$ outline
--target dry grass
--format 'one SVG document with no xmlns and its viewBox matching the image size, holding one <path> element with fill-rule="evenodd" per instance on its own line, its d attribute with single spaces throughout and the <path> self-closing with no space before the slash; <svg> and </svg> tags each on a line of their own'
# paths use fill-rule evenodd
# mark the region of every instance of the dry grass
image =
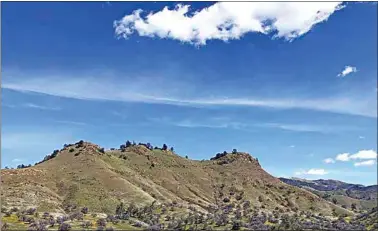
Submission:
<svg viewBox="0 0 378 231">
<path fill-rule="evenodd" d="M 68 147 L 60 151 L 57 157 L 30 168 L 13 170 L 2 170 L 2 192 L 3 204 L 7 207 L 37 207 L 39 211 L 62 212 L 65 205 L 70 204 L 89 207 L 91 211 L 113 213 L 116 205 L 120 202 L 140 204 L 150 204 L 155 200 L 162 202 L 169 202 L 176 201 L 182 204 L 191 204 L 204 209 L 210 204 L 217 204 L 232 191 L 239 193 L 243 192 L 243 199 L 250 200 L 253 206 L 270 210 L 276 209 L 306 211 L 310 209 L 327 214 L 332 214 L 332 209 L 336 208 L 342 213 L 351 213 L 324 200 L 309 192 L 283 183 L 263 170 L 257 161 L 248 154 L 230 154 L 217 160 L 197 161 L 183 158 L 168 151 L 156 150 L 150 150 L 141 145 L 129 148 L 124 152 L 117 150 L 102 153 L 98 152 L 99 146 L 84 142 L 84 147 L 75 147 L 73 152 L 68 151 L 73 147 Z M 262 202 L 258 200 L 259 196 L 265 197 Z M 221 190 L 224 196 L 218 195 Z"/>
</svg>

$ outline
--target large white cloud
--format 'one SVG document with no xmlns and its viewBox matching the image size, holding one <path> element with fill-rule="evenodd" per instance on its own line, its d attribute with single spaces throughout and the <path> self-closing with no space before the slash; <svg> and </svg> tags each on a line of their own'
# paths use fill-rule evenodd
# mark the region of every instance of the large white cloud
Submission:
<svg viewBox="0 0 378 231">
<path fill-rule="evenodd" d="M 377 159 L 377 152 L 373 150 L 361 150 L 354 154 L 346 153 L 339 154 L 336 156 L 336 160 L 343 161 L 347 161 L 361 159 Z"/>
<path fill-rule="evenodd" d="M 217 40 L 228 41 L 234 39 L 238 39 L 247 33 L 254 32 L 272 35 L 274 37 L 283 38 L 287 40 L 292 40 L 305 34 L 311 30 L 314 25 L 326 21 L 330 15 L 344 7 L 341 2 L 219 2 L 197 11 L 191 12 L 189 5 L 183 5 L 179 4 L 173 9 L 165 8 L 156 12 L 151 12 L 147 14 L 141 9 L 136 10 L 131 14 L 126 15 L 121 19 L 114 22 L 115 34 L 120 37 L 127 38 L 137 32 L 139 36 L 166 38 L 177 40 L 197 45 L 205 45 L 208 40 Z"/>
</svg>

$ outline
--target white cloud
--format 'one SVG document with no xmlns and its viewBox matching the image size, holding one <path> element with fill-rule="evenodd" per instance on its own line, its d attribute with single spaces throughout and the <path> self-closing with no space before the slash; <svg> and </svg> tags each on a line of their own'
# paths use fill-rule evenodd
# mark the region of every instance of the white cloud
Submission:
<svg viewBox="0 0 378 231">
<path fill-rule="evenodd" d="M 358 162 L 354 163 L 354 166 L 358 167 L 359 166 L 370 166 L 375 164 L 375 160 L 368 160 L 366 161 Z"/>
<path fill-rule="evenodd" d="M 365 139 L 365 137 L 363 136 L 359 136 L 359 139 Z"/>
<path fill-rule="evenodd" d="M 362 150 L 350 156 L 350 159 L 377 159 L 377 152 L 373 150 Z"/>
<path fill-rule="evenodd" d="M 331 158 L 326 158 L 325 160 L 324 158 L 324 163 L 328 164 L 335 163 L 335 162 L 336 161 Z"/>
<path fill-rule="evenodd" d="M 350 157 L 349 155 L 351 154 L 347 153 L 341 153 L 343 154 L 339 154 L 336 156 L 336 160 L 341 161 L 345 161 L 343 162 L 348 161 L 349 161 Z"/>
<path fill-rule="evenodd" d="M 191 12 L 189 5 L 184 5 L 178 4 L 173 10 L 166 7 L 160 11 L 146 14 L 142 9 L 135 10 L 132 14 L 126 15 L 121 19 L 114 22 L 115 34 L 120 37 L 127 38 L 137 32 L 139 36 L 165 38 L 172 39 L 196 45 L 205 45 L 208 40 L 218 40 L 227 41 L 235 39 L 239 39 L 244 35 L 251 32 L 260 33 L 288 40 L 292 40 L 305 34 L 311 30 L 317 24 L 326 21 L 334 12 L 344 7 L 341 2 L 218 2 L 206 8 L 193 12 Z"/>
<path fill-rule="evenodd" d="M 294 124 L 274 123 L 265 123 L 261 124 L 258 124 L 255 126 L 271 128 L 276 128 L 289 131 L 303 132 L 307 132 L 328 133 L 333 133 L 343 131 L 348 131 L 355 130 L 359 129 L 357 127 L 347 126 L 324 125 L 318 124 Z"/>
<path fill-rule="evenodd" d="M 16 158 L 11 161 L 15 163 L 22 162 L 25 160 L 23 159 Z"/>
<path fill-rule="evenodd" d="M 354 154 L 346 153 L 339 154 L 336 156 L 336 160 L 345 162 L 353 160 L 366 159 L 368 160 L 373 159 L 377 159 L 377 152 L 374 150 L 361 150 Z M 370 162 L 368 161 L 364 161 L 364 162 L 355 163 L 355 166 L 365 165 L 365 162 L 367 163 L 371 163 L 371 160 Z"/>
<path fill-rule="evenodd" d="M 217 118 L 203 119 L 200 121 L 197 119 L 191 119 L 175 120 L 170 118 L 164 117 L 162 118 L 149 118 L 150 121 L 181 127 L 190 128 L 225 128 L 241 130 L 245 130 L 250 126 L 247 124 L 240 123 L 236 122 L 233 122 L 226 118 Z"/>
<path fill-rule="evenodd" d="M 307 170 L 303 170 L 295 172 L 295 175 L 325 175 L 329 173 L 326 170 L 322 169 L 308 169 L 310 170 L 305 171 Z"/>
<path fill-rule="evenodd" d="M 352 66 L 345 66 L 344 70 L 336 76 L 340 77 L 344 77 L 349 74 L 356 72 L 357 72 L 357 68 Z"/>
<path fill-rule="evenodd" d="M 345 96 L 340 96 L 320 98 L 301 98 L 297 96 L 289 97 L 272 98 L 240 97 L 235 96 L 226 98 L 222 95 L 215 95 L 212 97 L 195 97 L 196 92 L 192 92 L 192 85 L 173 82 L 156 82 L 157 86 L 152 89 L 145 87 L 151 84 L 149 80 L 117 81 L 113 81 L 109 78 L 101 76 L 97 78 L 90 78 L 82 77 L 74 78 L 67 76 L 58 77 L 50 76 L 34 78 L 29 76 L 28 78 L 16 78 L 8 79 L 4 78 L 1 87 L 7 89 L 28 93 L 38 93 L 61 97 L 71 98 L 83 100 L 138 102 L 161 104 L 197 107 L 225 106 L 259 107 L 277 109 L 301 109 L 358 115 L 375 118 L 377 117 L 377 108 L 376 95 L 364 97 L 360 95 L 352 98 Z M 311 130 L 312 128 L 291 127 L 283 127 L 283 129 Z"/>
<path fill-rule="evenodd" d="M 57 110 L 61 110 L 61 108 L 55 107 L 48 107 L 35 104 L 31 103 L 27 103 L 22 105 L 24 107 L 36 109 L 45 110 L 52 110 L 56 111 Z"/>
<path fill-rule="evenodd" d="M 288 147 L 292 148 L 295 148 L 295 145 L 291 145 Z"/>
<path fill-rule="evenodd" d="M 74 125 L 84 126 L 88 124 L 87 123 L 74 121 L 60 120 L 54 120 L 54 122 L 65 124 Z"/>
</svg>

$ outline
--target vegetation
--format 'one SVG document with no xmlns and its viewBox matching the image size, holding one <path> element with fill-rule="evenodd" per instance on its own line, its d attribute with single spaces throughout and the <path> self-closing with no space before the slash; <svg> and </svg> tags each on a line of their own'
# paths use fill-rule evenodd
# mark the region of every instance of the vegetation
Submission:
<svg viewBox="0 0 378 231">
<path fill-rule="evenodd" d="M 80 141 L 75 144 L 65 145 L 63 149 L 52 153 L 54 157 L 23 170 L 15 169 L 2 170 L 2 230 L 152 230 L 299 230 L 308 229 L 369 230 L 378 228 L 375 219 L 378 210 L 363 210 L 356 201 L 342 208 L 343 200 L 338 198 L 335 204 L 300 188 L 283 183 L 263 170 L 257 160 L 246 153 L 240 152 L 235 149 L 229 153 L 225 151 L 208 160 L 198 161 L 177 155 L 166 144 L 159 148 L 147 143 L 138 143 L 127 141 L 117 149 L 107 151 L 95 144 Z M 332 191 L 329 191 L 329 198 L 333 198 Z"/>
</svg>

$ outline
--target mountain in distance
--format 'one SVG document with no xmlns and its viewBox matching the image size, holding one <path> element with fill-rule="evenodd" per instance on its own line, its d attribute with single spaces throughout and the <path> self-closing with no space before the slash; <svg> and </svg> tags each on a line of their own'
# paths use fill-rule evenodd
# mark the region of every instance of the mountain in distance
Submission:
<svg viewBox="0 0 378 231">
<path fill-rule="evenodd" d="M 372 208 L 377 206 L 377 197 L 378 185 L 374 185 L 366 186 L 360 184 L 356 184 L 346 183 L 341 181 L 329 179 L 327 180 L 323 179 L 313 180 L 309 180 L 298 178 L 279 178 L 282 182 L 308 190 L 323 198 L 336 204 L 338 204 L 345 208 L 353 209 L 366 210 L 371 210 Z"/>
<path fill-rule="evenodd" d="M 59 222 L 59 230 L 63 224 L 78 228 L 86 226 L 83 222 L 92 222 L 90 227 L 106 227 L 98 220 L 103 219 L 114 227 L 122 229 L 132 229 L 157 225 L 162 229 L 187 229 L 192 223 L 186 219 L 202 219 L 193 221 L 196 228 L 231 229 L 242 227 L 261 230 L 271 227 L 324 228 L 338 227 L 356 229 L 363 223 L 349 223 L 352 218 L 357 219 L 355 211 L 330 202 L 306 189 L 290 185 L 264 171 L 257 159 L 246 153 L 236 151 L 219 153 L 209 160 L 193 160 L 179 156 L 165 145 L 161 148 L 153 147 L 149 144 L 132 144 L 128 141 L 117 149 L 105 150 L 98 145 L 82 141 L 66 145 L 60 150 L 56 150 L 42 161 L 33 166 L 19 169 L 1 169 L 2 192 L 1 199 L 2 218 L 2 222 L 15 229 L 29 226 L 48 225 L 40 222 Z M 368 222 L 367 226 L 374 227 L 370 219 L 372 210 L 363 218 Z M 332 217 L 341 217 L 336 224 Z M 39 213 L 45 217 L 41 221 Z M 126 214 L 128 223 L 124 223 Z M 171 217 L 178 217 L 179 221 Z"/>
</svg>

